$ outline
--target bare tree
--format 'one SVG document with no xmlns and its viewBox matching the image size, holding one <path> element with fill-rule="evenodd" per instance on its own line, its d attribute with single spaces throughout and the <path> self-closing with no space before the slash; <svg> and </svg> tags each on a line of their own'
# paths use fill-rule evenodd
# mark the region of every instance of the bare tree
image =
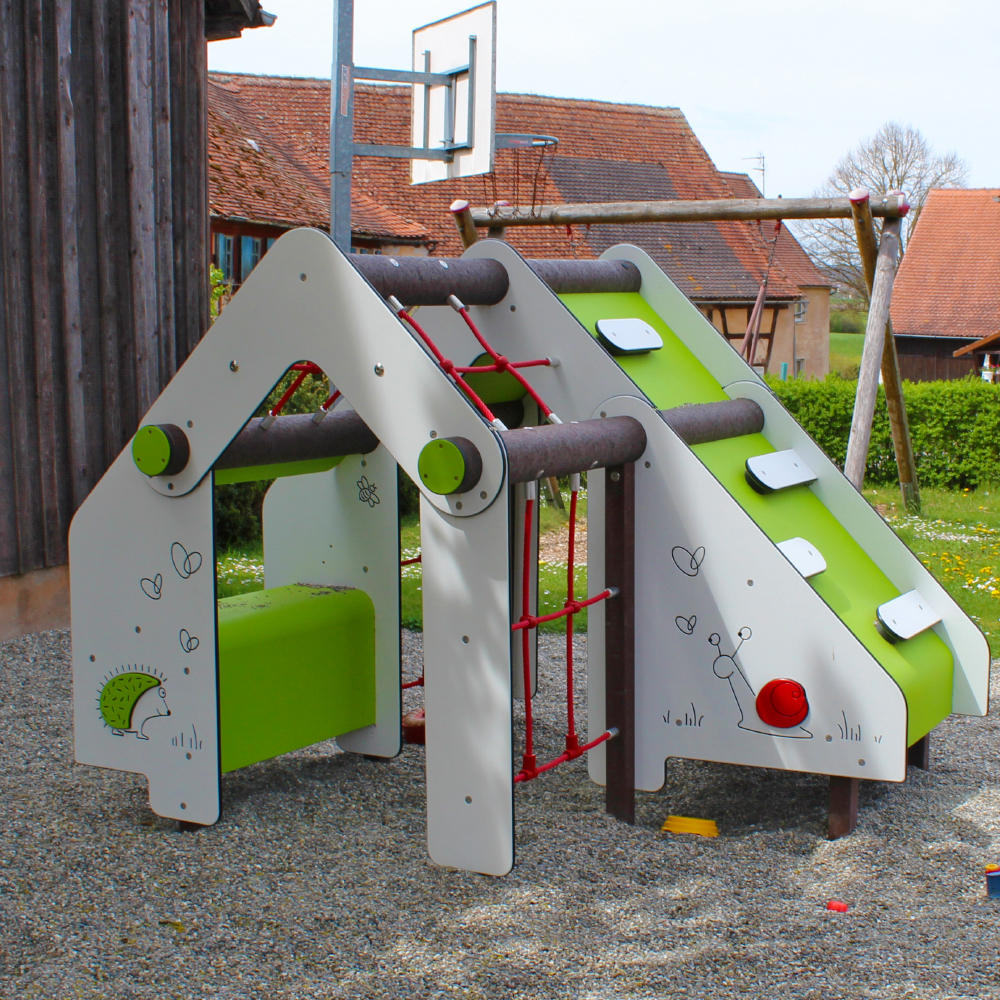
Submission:
<svg viewBox="0 0 1000 1000">
<path fill-rule="evenodd" d="M 920 130 L 891 121 L 885 124 L 871 137 L 863 141 L 840 161 L 824 185 L 816 191 L 817 196 L 845 196 L 858 187 L 867 188 L 873 195 L 905 190 L 912 207 L 905 224 L 903 246 L 912 234 L 929 189 L 939 187 L 964 187 L 968 171 L 967 164 L 955 153 L 936 155 Z M 868 294 L 851 220 L 815 220 L 799 224 L 799 231 L 805 245 L 816 261 L 867 303 Z"/>
</svg>

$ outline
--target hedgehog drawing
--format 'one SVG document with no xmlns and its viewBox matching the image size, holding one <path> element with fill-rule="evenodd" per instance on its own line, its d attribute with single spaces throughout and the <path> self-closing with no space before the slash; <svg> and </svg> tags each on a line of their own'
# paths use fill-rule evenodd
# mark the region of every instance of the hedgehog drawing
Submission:
<svg viewBox="0 0 1000 1000">
<path fill-rule="evenodd" d="M 145 723 L 156 718 L 170 716 L 171 712 L 166 701 L 166 691 L 160 679 L 150 674 L 141 672 L 127 672 L 114 675 L 106 682 L 100 693 L 100 712 L 106 724 L 111 728 L 114 735 L 123 736 L 127 733 L 133 733 L 137 739 L 148 740 L 149 738 L 144 732 Z"/>
</svg>

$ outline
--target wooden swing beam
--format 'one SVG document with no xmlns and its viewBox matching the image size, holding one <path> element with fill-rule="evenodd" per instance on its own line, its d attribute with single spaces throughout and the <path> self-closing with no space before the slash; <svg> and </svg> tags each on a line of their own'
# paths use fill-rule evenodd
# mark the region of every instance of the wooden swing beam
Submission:
<svg viewBox="0 0 1000 1000">
<path fill-rule="evenodd" d="M 477 228 L 501 229 L 512 226 L 581 225 L 612 223 L 738 221 L 853 218 L 852 200 L 844 198 L 764 199 L 718 199 L 591 203 L 527 206 L 471 207 L 468 201 L 455 201 L 450 208 L 465 246 L 471 245 Z M 903 194 L 891 194 L 870 199 L 869 208 L 873 216 L 889 218 L 902 217 L 908 212 L 909 206 Z"/>
</svg>

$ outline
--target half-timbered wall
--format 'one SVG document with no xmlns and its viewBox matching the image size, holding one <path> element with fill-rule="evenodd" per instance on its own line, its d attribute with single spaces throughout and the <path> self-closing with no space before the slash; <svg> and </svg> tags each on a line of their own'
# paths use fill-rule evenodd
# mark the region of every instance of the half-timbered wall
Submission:
<svg viewBox="0 0 1000 1000">
<path fill-rule="evenodd" d="M 0 0 L 0 577 L 66 562 L 69 518 L 135 430 L 139 420 L 205 331 L 208 320 L 208 227 L 205 106 L 206 74 L 205 10 L 203 0 Z"/>
</svg>

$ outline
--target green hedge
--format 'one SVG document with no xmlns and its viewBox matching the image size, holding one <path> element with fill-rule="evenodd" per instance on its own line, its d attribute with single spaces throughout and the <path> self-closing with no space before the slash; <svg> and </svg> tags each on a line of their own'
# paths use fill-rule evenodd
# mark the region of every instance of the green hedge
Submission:
<svg viewBox="0 0 1000 1000">
<path fill-rule="evenodd" d="M 904 383 L 904 393 L 920 484 L 946 488 L 970 488 L 1000 482 L 1000 387 L 972 377 L 960 380 Z M 843 468 L 857 384 L 832 375 L 821 381 L 767 379 L 770 388 L 836 464 Z M 898 478 L 884 394 L 880 386 L 867 465 L 866 485 L 892 484 Z"/>
</svg>

